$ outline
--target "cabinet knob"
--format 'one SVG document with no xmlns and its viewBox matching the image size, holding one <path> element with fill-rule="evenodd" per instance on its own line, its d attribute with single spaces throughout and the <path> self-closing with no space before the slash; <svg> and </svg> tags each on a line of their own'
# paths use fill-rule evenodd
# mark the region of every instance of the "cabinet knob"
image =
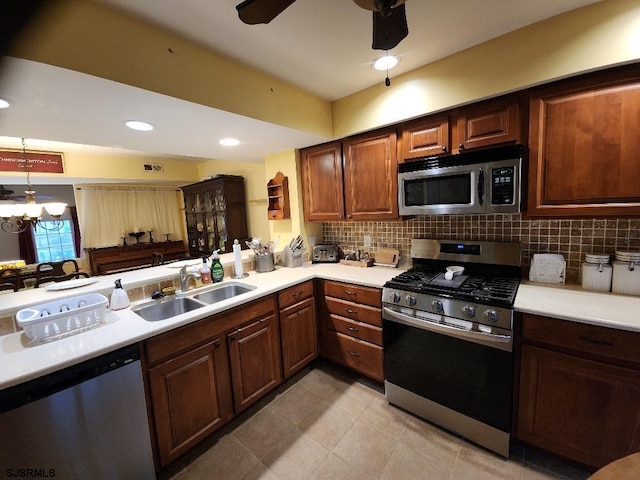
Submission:
<svg viewBox="0 0 640 480">
<path fill-rule="evenodd" d="M 442 146 L 442 150 L 443 152 L 447 152 L 448 149 L 447 146 Z"/>
<path fill-rule="evenodd" d="M 459 149 L 462 150 L 464 150 L 465 147 L 463 143 L 460 143 L 459 145 Z"/>
<path fill-rule="evenodd" d="M 214 348 L 220 348 L 221 344 L 220 345 L 220 341 L 216 340 L 215 342 L 214 340 L 213 346 L 214 344 Z"/>
<path fill-rule="evenodd" d="M 235 341 L 236 337 L 235 334 L 233 334 L 229 336 L 229 338 L 231 341 Z"/>
</svg>

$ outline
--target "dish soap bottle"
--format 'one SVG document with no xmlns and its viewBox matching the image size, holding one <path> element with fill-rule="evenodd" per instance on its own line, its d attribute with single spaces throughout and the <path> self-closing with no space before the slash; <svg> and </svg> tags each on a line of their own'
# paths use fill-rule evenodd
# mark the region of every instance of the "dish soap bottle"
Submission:
<svg viewBox="0 0 640 480">
<path fill-rule="evenodd" d="M 223 267 L 220 261 L 219 254 L 218 255 L 219 250 L 215 250 L 211 256 L 211 275 L 213 283 L 222 282 L 224 277 L 224 272 Z"/>
<path fill-rule="evenodd" d="M 115 282 L 115 287 L 113 292 L 111 296 L 110 305 L 110 310 L 116 310 L 125 308 L 129 306 L 130 302 L 128 296 L 126 292 L 123 288 L 121 283 L 121 279 L 117 279 Z"/>
<path fill-rule="evenodd" d="M 212 279 L 211 272 L 207 264 L 207 257 L 203 255 L 202 260 L 202 265 L 200 270 L 201 280 L 203 285 L 207 285 L 212 283 Z"/>
</svg>

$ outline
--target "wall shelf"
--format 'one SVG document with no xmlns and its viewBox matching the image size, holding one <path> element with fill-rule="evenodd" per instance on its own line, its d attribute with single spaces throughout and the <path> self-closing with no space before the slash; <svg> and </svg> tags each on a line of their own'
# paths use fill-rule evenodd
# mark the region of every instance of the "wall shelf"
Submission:
<svg viewBox="0 0 640 480">
<path fill-rule="evenodd" d="M 268 203 L 268 220 L 275 220 L 290 219 L 290 208 L 288 182 L 288 178 L 281 173 L 283 172 L 278 172 L 274 178 L 267 183 Z"/>
</svg>

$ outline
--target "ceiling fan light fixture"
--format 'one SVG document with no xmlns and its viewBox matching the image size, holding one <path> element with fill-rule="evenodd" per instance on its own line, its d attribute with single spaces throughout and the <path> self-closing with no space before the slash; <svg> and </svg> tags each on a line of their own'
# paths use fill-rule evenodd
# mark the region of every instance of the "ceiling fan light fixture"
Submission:
<svg viewBox="0 0 640 480">
<path fill-rule="evenodd" d="M 393 68 L 398 64 L 400 59 L 398 56 L 390 55 L 386 55 L 377 59 L 372 62 L 372 67 L 377 70 L 381 71 L 385 71 L 389 70 Z"/>
<path fill-rule="evenodd" d="M 240 144 L 240 140 L 233 138 L 228 137 L 230 138 L 223 138 L 219 140 L 219 144 L 223 146 L 236 146 Z"/>
<path fill-rule="evenodd" d="M 0 97 L 0 109 L 5 109 L 11 107 L 12 103 L 8 100 Z"/>
<path fill-rule="evenodd" d="M 125 125 L 129 128 L 138 131 L 152 131 L 155 127 L 150 123 L 138 120 L 130 120 L 125 122 Z"/>
</svg>

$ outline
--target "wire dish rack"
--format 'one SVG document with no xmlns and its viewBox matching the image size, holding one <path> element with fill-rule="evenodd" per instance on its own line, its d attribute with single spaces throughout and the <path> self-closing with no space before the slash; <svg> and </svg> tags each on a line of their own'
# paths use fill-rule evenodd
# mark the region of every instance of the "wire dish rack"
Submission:
<svg viewBox="0 0 640 480">
<path fill-rule="evenodd" d="M 93 328 L 101 324 L 105 317 L 108 303 L 108 299 L 103 294 L 92 293 L 26 308 L 17 312 L 16 317 L 17 324 L 24 329 L 25 333 L 31 341 L 49 342 Z"/>
</svg>

